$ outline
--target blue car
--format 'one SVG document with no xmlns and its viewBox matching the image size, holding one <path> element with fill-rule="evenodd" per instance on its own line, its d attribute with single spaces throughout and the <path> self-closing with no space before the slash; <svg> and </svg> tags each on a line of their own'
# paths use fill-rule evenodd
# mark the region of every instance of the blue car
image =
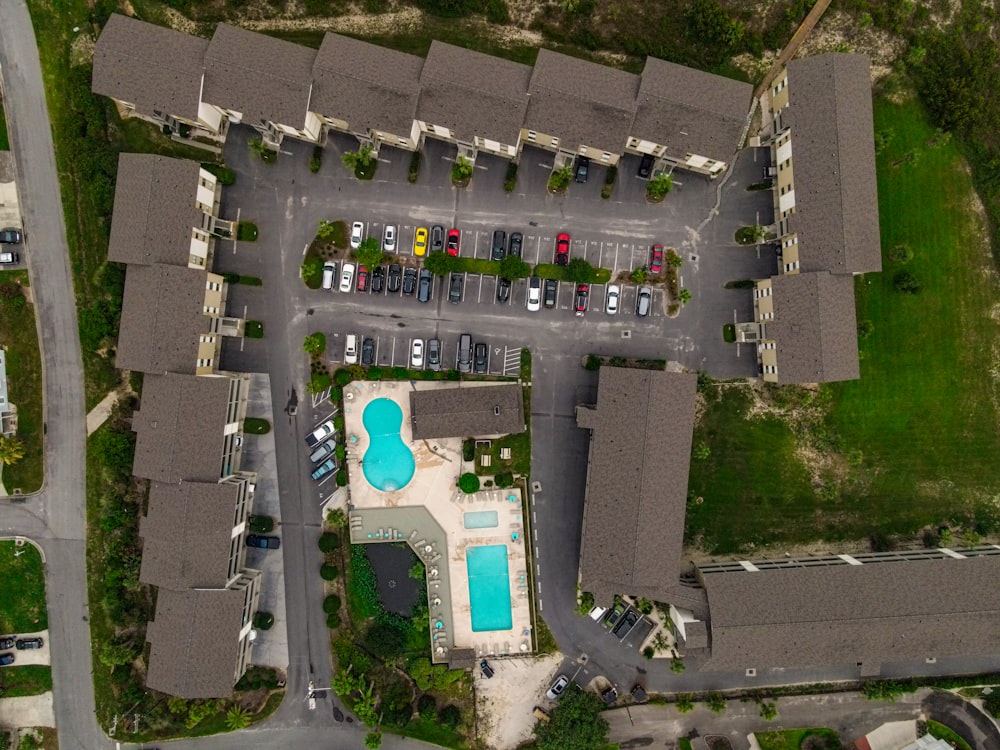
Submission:
<svg viewBox="0 0 1000 750">
<path fill-rule="evenodd" d="M 335 459 L 331 458 L 325 461 L 311 473 L 312 480 L 318 480 L 320 479 L 329 473 L 337 469 L 337 465 Z"/>
</svg>

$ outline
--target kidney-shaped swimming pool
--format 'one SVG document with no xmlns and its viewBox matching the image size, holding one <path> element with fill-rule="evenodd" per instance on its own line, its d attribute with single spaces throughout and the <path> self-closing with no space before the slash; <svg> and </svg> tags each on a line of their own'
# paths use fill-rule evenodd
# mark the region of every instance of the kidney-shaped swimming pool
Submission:
<svg viewBox="0 0 1000 750">
<path fill-rule="evenodd" d="M 415 466 L 413 454 L 403 441 L 400 434 L 403 414 L 399 405 L 387 398 L 378 398 L 367 404 L 363 413 L 363 423 L 369 437 L 369 446 L 363 457 L 362 467 L 365 478 L 375 488 L 384 491 L 393 491 L 401 489 L 407 485 L 413 477 Z"/>
</svg>

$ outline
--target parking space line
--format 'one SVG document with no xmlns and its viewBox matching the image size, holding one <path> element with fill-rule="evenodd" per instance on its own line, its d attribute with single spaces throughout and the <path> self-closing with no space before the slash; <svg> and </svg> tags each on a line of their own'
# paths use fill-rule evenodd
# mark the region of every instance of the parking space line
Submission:
<svg viewBox="0 0 1000 750">
<path fill-rule="evenodd" d="M 538 265 L 539 261 L 541 249 L 541 244 L 542 238 L 538 235 L 536 245 L 536 254 L 535 258 L 534 265 Z"/>
<path fill-rule="evenodd" d="M 394 358 L 396 339 L 395 337 L 392 338 L 391 357 L 391 362 L 394 362 Z"/>
</svg>

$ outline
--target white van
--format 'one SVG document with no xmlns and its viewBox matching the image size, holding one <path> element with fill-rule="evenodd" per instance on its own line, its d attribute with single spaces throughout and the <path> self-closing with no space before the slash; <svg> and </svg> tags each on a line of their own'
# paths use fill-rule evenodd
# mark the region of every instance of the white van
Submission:
<svg viewBox="0 0 1000 750">
<path fill-rule="evenodd" d="M 336 264 L 332 261 L 326 261 L 323 266 L 322 285 L 322 290 L 332 290 L 333 283 L 336 270 Z"/>
<path fill-rule="evenodd" d="M 353 334 L 348 334 L 346 337 L 344 359 L 345 364 L 356 364 L 358 360 L 357 340 L 357 336 Z"/>
<path fill-rule="evenodd" d="M 595 606 L 589 613 L 589 617 L 593 620 L 599 622 L 603 617 L 607 611 L 606 607 Z"/>
</svg>

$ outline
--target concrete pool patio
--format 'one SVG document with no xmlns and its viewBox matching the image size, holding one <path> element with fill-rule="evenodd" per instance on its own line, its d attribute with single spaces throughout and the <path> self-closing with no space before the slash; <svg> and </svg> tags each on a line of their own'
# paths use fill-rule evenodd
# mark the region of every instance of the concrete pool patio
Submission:
<svg viewBox="0 0 1000 750">
<path fill-rule="evenodd" d="M 344 387 L 344 410 L 348 472 L 350 479 L 349 523 L 351 543 L 406 542 L 426 567 L 432 661 L 466 665 L 470 658 L 532 652 L 530 597 L 525 547 L 523 500 L 520 489 L 485 489 L 468 496 L 456 487 L 459 475 L 474 468 L 462 459 L 462 438 L 453 438 L 413 441 L 409 394 L 413 390 L 458 387 L 455 382 L 399 381 L 359 381 Z M 383 491 L 372 486 L 364 476 L 362 462 L 371 441 L 362 420 L 366 406 L 378 398 L 390 399 L 402 409 L 401 439 L 413 453 L 416 469 L 410 482 L 398 490 Z M 466 553 L 469 548 L 504 544 L 506 548 L 512 625 L 509 629 L 474 632 L 472 628 L 472 612 Z M 466 513 L 495 511 L 496 526 L 466 529 Z M 491 383 L 463 383 L 460 387 L 491 387 Z"/>
</svg>

